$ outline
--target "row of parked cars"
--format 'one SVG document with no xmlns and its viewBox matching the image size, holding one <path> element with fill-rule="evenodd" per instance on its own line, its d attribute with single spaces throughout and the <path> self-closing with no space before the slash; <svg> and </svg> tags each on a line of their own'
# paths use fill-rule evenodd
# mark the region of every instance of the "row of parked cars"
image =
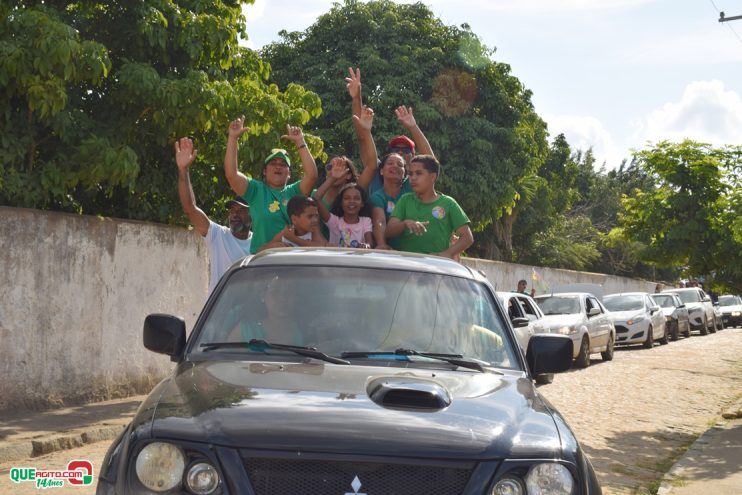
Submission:
<svg viewBox="0 0 742 495">
<path fill-rule="evenodd" d="M 526 350 L 531 336 L 540 333 L 555 333 L 569 336 L 573 342 L 573 355 L 575 367 L 585 367 L 590 365 L 590 354 L 600 353 L 603 359 L 612 360 L 615 346 L 637 344 L 651 349 L 656 341 L 663 345 L 682 336 L 689 337 L 694 330 L 703 336 L 726 327 L 742 325 L 742 298 L 731 295 L 720 296 L 716 304 L 700 287 L 678 288 L 654 294 L 639 292 L 618 293 L 601 296 L 601 286 L 590 284 L 573 284 L 533 298 L 525 294 L 512 292 L 498 292 L 498 296 L 507 310 L 522 349 Z M 537 383 L 549 383 L 554 376 L 536 376 Z"/>
</svg>

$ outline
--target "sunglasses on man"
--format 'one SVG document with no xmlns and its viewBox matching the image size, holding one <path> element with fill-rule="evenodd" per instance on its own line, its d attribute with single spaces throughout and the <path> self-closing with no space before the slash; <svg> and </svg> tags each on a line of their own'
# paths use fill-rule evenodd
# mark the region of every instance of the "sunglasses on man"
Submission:
<svg viewBox="0 0 742 495">
<path fill-rule="evenodd" d="M 393 147 L 389 149 L 390 153 L 408 154 L 412 154 L 412 149 L 409 147 Z"/>
</svg>

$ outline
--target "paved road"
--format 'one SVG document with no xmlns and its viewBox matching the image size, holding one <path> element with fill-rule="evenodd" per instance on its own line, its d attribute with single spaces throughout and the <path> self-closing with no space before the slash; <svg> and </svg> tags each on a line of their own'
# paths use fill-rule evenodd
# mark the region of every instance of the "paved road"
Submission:
<svg viewBox="0 0 742 495">
<path fill-rule="evenodd" d="M 618 350 L 612 362 L 602 362 L 598 354 L 587 369 L 571 371 L 557 376 L 552 384 L 540 386 L 540 390 L 566 417 L 591 459 L 607 495 L 648 494 L 650 486 L 658 481 L 669 468 L 677 455 L 719 418 L 723 407 L 742 395 L 742 329 L 728 329 L 705 337 L 695 336 L 651 349 L 634 348 Z M 29 466 L 47 469 L 62 468 L 72 459 L 87 459 L 92 461 L 95 469 L 99 468 L 109 442 L 97 442 L 75 449 L 8 464 L 0 464 L 0 493 L 14 495 L 41 493 L 32 487 L 11 483 L 8 474 L 11 466 Z M 78 488 L 67 487 L 47 491 L 56 494 L 77 494 L 94 493 L 94 487 Z"/>
</svg>

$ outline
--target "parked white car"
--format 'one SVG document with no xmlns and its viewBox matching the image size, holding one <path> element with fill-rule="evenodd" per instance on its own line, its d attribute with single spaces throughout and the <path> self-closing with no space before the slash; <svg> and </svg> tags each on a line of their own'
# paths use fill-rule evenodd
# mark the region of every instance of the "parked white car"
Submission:
<svg viewBox="0 0 742 495">
<path fill-rule="evenodd" d="M 706 335 L 710 332 L 716 332 L 716 318 L 712 301 L 710 297 L 699 287 L 692 287 L 688 288 L 680 288 L 672 289 L 662 292 L 676 293 L 688 308 L 691 330 L 699 330 L 701 335 Z"/>
<path fill-rule="evenodd" d="M 718 304 L 721 311 L 724 326 L 729 328 L 737 326 L 742 326 L 742 299 L 740 296 L 732 295 L 723 295 L 718 297 Z"/>
<path fill-rule="evenodd" d="M 544 322 L 544 316 L 537 304 L 531 297 L 523 293 L 511 292 L 497 292 L 497 295 L 504 307 L 513 326 L 519 346 L 526 353 L 529 341 L 532 336 L 539 333 L 549 333 L 549 328 Z M 536 383 L 543 384 L 551 383 L 553 380 L 553 374 L 542 374 L 535 377 Z"/>
<path fill-rule="evenodd" d="M 608 312 L 594 294 L 581 292 L 567 292 L 537 296 L 535 300 L 544 314 L 544 321 L 550 327 L 550 332 L 569 336 L 573 341 L 573 356 L 577 367 L 587 367 L 590 363 L 590 354 L 600 352 L 603 360 L 609 361 L 613 359 L 616 334 L 614 325 L 608 316 Z"/>
<path fill-rule="evenodd" d="M 664 346 L 669 342 L 669 335 L 667 331 L 665 317 L 659 306 L 653 301 L 647 292 L 631 292 L 626 293 L 611 294 L 604 296 L 603 303 L 610 312 L 609 314 L 615 326 L 616 332 L 616 345 L 642 344 L 646 348 L 652 348 L 656 339 Z"/>
<path fill-rule="evenodd" d="M 660 307 L 666 319 L 666 324 L 671 340 L 677 340 L 679 335 L 682 334 L 686 337 L 690 337 L 691 331 L 688 310 L 677 294 L 666 292 L 654 294 L 650 296 Z"/>
</svg>

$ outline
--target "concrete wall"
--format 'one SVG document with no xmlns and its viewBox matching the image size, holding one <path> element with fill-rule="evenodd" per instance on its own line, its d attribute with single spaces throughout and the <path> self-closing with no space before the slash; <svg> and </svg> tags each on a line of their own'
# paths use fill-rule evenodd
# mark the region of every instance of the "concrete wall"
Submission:
<svg viewBox="0 0 742 495">
<path fill-rule="evenodd" d="M 152 312 L 169 312 L 184 317 L 190 330 L 207 293 L 207 258 L 205 245 L 198 234 L 187 229 L 136 222 L 25 209 L 0 207 L 0 386 L 0 409 L 40 408 L 147 392 L 173 367 L 168 358 L 148 351 L 142 345 L 143 317 Z"/>
<path fill-rule="evenodd" d="M 0 207 L 0 410 L 36 409 L 147 392 L 173 368 L 168 358 L 145 350 L 142 344 L 142 324 L 146 314 L 163 312 L 183 316 L 190 332 L 207 294 L 208 262 L 205 245 L 200 235 L 183 228 L 112 219 L 15 208 Z M 467 258 L 465 263 L 485 272 L 498 290 L 513 290 L 519 278 L 531 279 L 532 270 L 536 270 L 546 285 L 553 287 L 562 283 L 587 282 L 602 284 L 606 292 L 654 289 L 654 284 L 604 275 L 542 268 Z"/>
</svg>

